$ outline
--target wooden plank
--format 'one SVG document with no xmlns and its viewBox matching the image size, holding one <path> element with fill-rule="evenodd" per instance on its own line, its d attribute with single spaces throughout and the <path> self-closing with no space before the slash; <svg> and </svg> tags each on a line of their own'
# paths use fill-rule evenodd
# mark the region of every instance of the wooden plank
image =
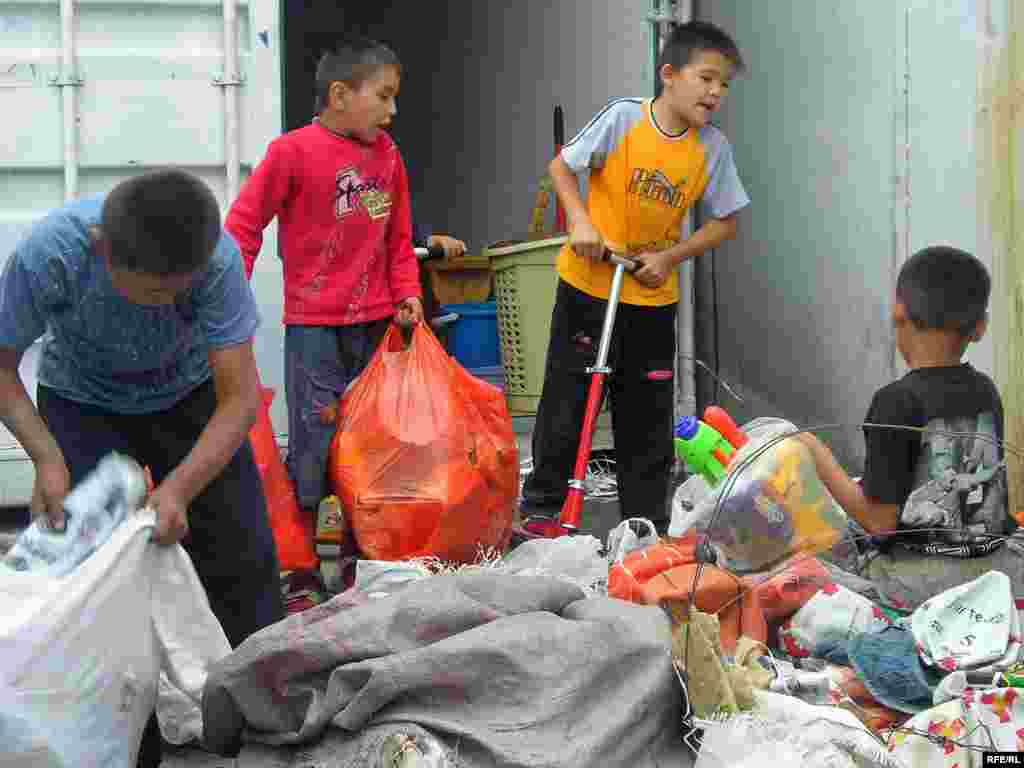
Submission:
<svg viewBox="0 0 1024 768">
<path fill-rule="evenodd" d="M 996 382 L 1003 400 L 1005 412 L 1005 439 L 1010 446 L 1024 450 L 1024 263 L 1024 218 L 1021 208 L 1024 198 L 1021 186 L 1024 178 L 1024 131 L 1021 112 L 1024 92 L 1020 79 L 1024 74 L 1024 10 L 1016 0 L 982 0 L 978 4 L 979 61 L 978 66 L 978 104 L 976 146 L 978 169 L 978 249 L 991 252 L 993 285 L 989 330 L 993 339 Z M 1019 521 L 1024 521 L 1024 460 L 1007 451 L 1011 509 Z"/>
</svg>

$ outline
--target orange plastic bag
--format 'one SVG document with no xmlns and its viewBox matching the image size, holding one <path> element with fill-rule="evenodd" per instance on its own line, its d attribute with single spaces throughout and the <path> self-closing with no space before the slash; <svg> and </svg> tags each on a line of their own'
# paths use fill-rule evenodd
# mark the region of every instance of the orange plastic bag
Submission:
<svg viewBox="0 0 1024 768">
<path fill-rule="evenodd" d="M 341 399 L 337 431 L 331 445 L 329 472 L 334 491 L 343 502 L 358 548 L 365 557 L 380 561 L 432 556 L 456 563 L 474 562 L 480 546 L 504 549 L 508 543 L 518 495 L 519 466 L 517 445 L 502 390 L 472 376 L 445 352 L 430 330 L 421 323 L 413 330 L 407 349 L 397 326 L 390 327 L 369 365 Z"/>
<path fill-rule="evenodd" d="M 250 430 L 249 439 L 262 482 L 266 500 L 268 516 L 276 547 L 280 569 L 284 571 L 316 569 L 319 564 L 313 542 L 312 520 L 303 514 L 298 504 L 293 485 L 282 460 L 274 435 L 269 411 L 276 392 L 270 388 L 263 388 L 263 406 L 258 420 Z"/>
</svg>

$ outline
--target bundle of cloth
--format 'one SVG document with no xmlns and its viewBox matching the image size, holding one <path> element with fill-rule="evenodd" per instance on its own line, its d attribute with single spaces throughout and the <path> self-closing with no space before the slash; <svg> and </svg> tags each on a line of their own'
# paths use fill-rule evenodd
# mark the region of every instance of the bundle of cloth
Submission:
<svg viewBox="0 0 1024 768">
<path fill-rule="evenodd" d="M 554 575 L 530 575 L 480 567 L 413 580 L 386 596 L 374 599 L 355 589 L 255 634 L 209 670 L 202 706 L 206 746 L 225 755 L 239 749 L 239 763 L 259 768 L 285 766 L 324 768 L 366 764 L 363 758 L 405 745 L 439 743 L 442 749 L 432 765 L 470 768 L 499 765 L 554 768 L 594 764 L 645 768 L 689 764 L 694 757 L 682 740 L 682 690 L 671 659 L 671 622 L 660 608 L 629 603 L 599 595 L 588 597 L 582 588 Z"/>
</svg>

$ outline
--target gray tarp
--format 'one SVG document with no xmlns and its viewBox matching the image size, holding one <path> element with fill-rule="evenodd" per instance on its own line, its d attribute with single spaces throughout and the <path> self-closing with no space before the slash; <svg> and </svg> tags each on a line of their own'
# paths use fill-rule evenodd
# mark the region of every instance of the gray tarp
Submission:
<svg viewBox="0 0 1024 768">
<path fill-rule="evenodd" d="M 670 661 L 670 622 L 660 610 L 602 597 L 585 599 L 579 588 L 553 577 L 514 575 L 481 569 L 430 578 L 410 584 L 392 596 L 369 602 L 353 591 L 259 632 L 210 670 L 202 701 L 207 747 L 227 755 L 245 742 L 278 745 L 307 745 L 302 749 L 280 749 L 278 764 L 287 765 L 289 751 L 308 767 L 312 745 L 327 739 L 339 746 L 330 761 L 315 766 L 356 764 L 343 761 L 344 742 L 351 742 L 351 755 L 365 751 L 358 741 L 382 726 L 414 724 L 439 737 L 450 750 L 454 765 L 470 768 L 497 766 L 561 767 L 593 765 L 643 768 L 692 765 L 693 755 L 681 741 L 681 688 Z M 244 751 L 238 763 L 247 764 Z"/>
</svg>

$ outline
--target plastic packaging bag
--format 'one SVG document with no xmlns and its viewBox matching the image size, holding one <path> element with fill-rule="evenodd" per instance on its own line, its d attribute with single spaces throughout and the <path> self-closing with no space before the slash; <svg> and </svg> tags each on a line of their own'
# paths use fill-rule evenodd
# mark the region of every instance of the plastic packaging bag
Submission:
<svg viewBox="0 0 1024 768">
<path fill-rule="evenodd" d="M 70 492 L 64 502 L 65 526 L 63 531 L 52 530 L 45 518 L 38 517 L 20 534 L 11 548 L 0 561 L 0 577 L 7 577 L 15 573 L 31 572 L 40 577 L 57 578 L 67 576 L 90 557 L 133 512 L 140 508 L 146 497 L 147 487 L 143 469 L 136 461 L 117 453 L 112 453 L 100 461 L 87 478 Z"/>
<path fill-rule="evenodd" d="M 652 522 L 644 518 L 632 518 L 623 521 L 608 533 L 608 556 L 610 561 L 614 563 L 620 562 L 631 552 L 645 549 L 658 543 L 659 539 L 656 529 Z M 647 528 L 647 533 L 641 537 L 636 532 L 633 526 Z"/>
<path fill-rule="evenodd" d="M 68 768 L 134 768 L 143 730 L 155 706 L 164 735 L 177 744 L 202 736 L 200 704 L 208 666 L 231 653 L 229 643 L 211 609 L 188 554 L 180 545 L 158 546 L 150 541 L 155 522 L 153 510 L 136 511 L 147 489 L 140 465 L 115 453 L 107 457 L 68 496 L 64 504 L 68 522 L 65 534 L 41 530 L 36 522 L 20 536 L 0 569 L 0 764 L 61 766 Z"/>
<path fill-rule="evenodd" d="M 337 432 L 332 442 L 329 466 L 331 481 L 344 506 L 359 549 L 368 559 L 399 560 L 431 556 L 452 562 L 473 563 L 480 547 L 504 548 L 509 540 L 518 491 L 519 470 L 517 444 L 502 390 L 472 376 L 445 352 L 429 329 L 421 323 L 414 328 L 407 349 L 397 326 L 391 326 L 364 372 L 342 399 Z"/>
<path fill-rule="evenodd" d="M 889 752 L 888 748 L 852 714 L 844 709 L 811 705 L 795 697 L 754 689 L 753 694 L 757 704 L 754 711 L 733 716 L 727 720 L 711 721 L 710 727 L 705 728 L 703 741 L 694 768 L 753 768 L 757 766 L 800 766 L 804 768 L 911 768 L 908 764 Z"/>
<path fill-rule="evenodd" d="M 847 516 L 819 480 L 811 454 L 797 439 L 784 439 L 765 451 L 747 469 L 738 469 L 747 458 L 774 438 L 798 429 L 785 420 L 764 418 L 752 421 L 742 428 L 751 440 L 732 458 L 726 475 L 712 490 L 700 475 L 691 478 L 677 490 L 669 534 L 676 537 L 693 528 L 707 534 L 709 542 L 719 555 L 719 565 L 740 574 L 763 571 L 796 554 L 817 554 L 831 549 L 847 535 Z M 728 488 L 716 520 L 712 523 L 715 504 Z"/>
<path fill-rule="evenodd" d="M 319 562 L 314 548 L 312 522 L 300 509 L 291 480 L 284 465 L 275 439 L 269 412 L 275 393 L 273 389 L 263 387 L 263 405 L 258 422 L 251 428 L 249 437 L 255 461 L 262 480 L 270 526 L 273 534 L 281 570 L 286 571 L 315 569 Z"/>
</svg>

